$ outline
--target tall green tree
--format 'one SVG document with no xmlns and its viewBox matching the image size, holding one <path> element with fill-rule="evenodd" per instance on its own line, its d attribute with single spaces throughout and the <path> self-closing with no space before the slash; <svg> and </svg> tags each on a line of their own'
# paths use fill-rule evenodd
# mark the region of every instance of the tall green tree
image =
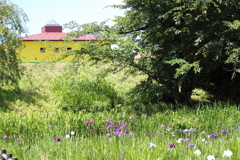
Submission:
<svg viewBox="0 0 240 160">
<path fill-rule="evenodd" d="M 27 29 L 25 27 L 25 23 L 28 19 L 26 14 L 20 8 L 9 1 L 7 0 L 0 0 L 0 86 L 1 89 L 4 86 L 11 86 L 15 88 L 18 87 L 18 80 L 20 79 L 21 73 L 17 61 L 18 63 L 17 53 L 16 51 L 20 49 L 22 46 L 20 38 L 22 34 L 27 32 Z"/>
<path fill-rule="evenodd" d="M 90 54 L 90 60 L 106 60 L 120 67 L 130 66 L 149 76 L 148 79 L 138 86 L 137 90 L 142 92 L 148 100 L 153 102 L 162 100 L 180 103 L 191 103 L 191 95 L 194 88 L 198 87 L 208 91 L 215 95 L 226 98 L 238 99 L 240 83 L 240 67 L 239 63 L 240 47 L 240 2 L 237 0 L 229 0 L 225 1 L 221 0 L 124 0 L 124 5 L 114 5 L 110 7 L 126 10 L 124 16 L 120 16 L 115 18 L 116 25 L 110 27 L 103 22 L 99 24 L 95 22 L 90 24 L 78 25 L 72 21 L 65 26 L 72 29 L 71 36 L 77 36 L 86 34 L 90 34 L 99 37 L 98 43 L 93 42 L 81 47 L 82 49 L 75 52 L 75 55 Z M 134 60 L 134 55 L 141 55 L 140 60 Z M 114 48 L 105 47 L 113 44 L 117 46 Z"/>
</svg>

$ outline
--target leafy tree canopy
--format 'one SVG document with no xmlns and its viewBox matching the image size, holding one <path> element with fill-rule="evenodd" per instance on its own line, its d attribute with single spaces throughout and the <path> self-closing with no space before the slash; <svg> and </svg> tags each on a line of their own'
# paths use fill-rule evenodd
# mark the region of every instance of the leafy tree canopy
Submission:
<svg viewBox="0 0 240 160">
<path fill-rule="evenodd" d="M 18 61 L 17 56 L 16 50 L 21 48 L 21 42 L 19 38 L 19 36 L 20 38 L 22 33 L 26 33 L 25 22 L 28 20 L 26 14 L 19 8 L 18 7 L 7 0 L 0 0 L 0 81 L 1 86 L 0 88 L 7 85 L 10 86 L 17 87 L 18 81 L 20 77 L 21 73 L 17 62 Z"/>
<path fill-rule="evenodd" d="M 120 67 L 130 66 L 147 75 L 148 79 L 138 86 L 137 90 L 145 94 L 151 89 L 150 95 L 144 97 L 149 102 L 164 101 L 168 101 L 180 103 L 190 103 L 190 97 L 193 89 L 197 87 L 201 88 L 215 95 L 226 98 L 238 99 L 240 83 L 240 67 L 239 63 L 240 43 L 240 22 L 239 18 L 240 12 L 240 2 L 237 0 L 229 0 L 225 1 L 221 0 L 124 0 L 124 5 L 119 5 L 107 6 L 125 10 L 124 16 L 118 16 L 113 20 L 117 23 L 110 27 L 104 22 L 99 23 L 95 22 L 88 24 L 79 25 L 72 21 L 64 26 L 72 30 L 70 36 L 78 36 L 88 34 L 99 37 L 98 43 L 92 42 L 82 45 L 75 55 L 90 54 L 90 60 L 111 62 Z M 137 55 L 142 55 L 138 61 L 133 58 Z M 116 47 L 106 47 L 114 44 Z"/>
</svg>

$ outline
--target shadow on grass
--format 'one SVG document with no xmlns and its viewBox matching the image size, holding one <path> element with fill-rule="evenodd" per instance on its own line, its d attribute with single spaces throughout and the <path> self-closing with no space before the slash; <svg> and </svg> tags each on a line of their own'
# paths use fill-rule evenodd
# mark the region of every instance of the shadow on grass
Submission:
<svg viewBox="0 0 240 160">
<path fill-rule="evenodd" d="M 10 104 L 12 103 L 16 103 L 17 101 L 26 103 L 28 106 L 32 104 L 32 105 L 36 105 L 39 100 L 42 99 L 46 99 L 46 96 L 44 96 L 38 93 L 33 91 L 29 91 L 17 90 L 13 90 L 7 89 L 9 90 L 0 89 L 0 110 L 5 111 L 3 112 L 10 111 L 15 107 Z M 41 107 L 40 105 L 39 107 Z"/>
<path fill-rule="evenodd" d="M 129 105 L 130 110 L 135 113 L 135 114 L 141 116 L 139 115 L 145 114 L 149 116 L 151 116 L 156 114 L 159 112 L 167 114 L 173 111 L 181 110 L 185 110 L 187 112 L 193 112 L 198 110 L 213 109 L 220 109 L 227 108 L 231 106 L 236 106 L 238 110 L 240 110 L 239 103 L 236 102 L 229 99 L 222 100 L 218 98 L 210 97 L 207 102 L 207 100 L 204 100 L 192 99 L 191 104 L 191 106 L 190 106 L 186 104 L 179 104 L 173 103 L 161 102 L 153 104 L 146 104 L 148 105 L 141 103 L 141 102 Z"/>
</svg>

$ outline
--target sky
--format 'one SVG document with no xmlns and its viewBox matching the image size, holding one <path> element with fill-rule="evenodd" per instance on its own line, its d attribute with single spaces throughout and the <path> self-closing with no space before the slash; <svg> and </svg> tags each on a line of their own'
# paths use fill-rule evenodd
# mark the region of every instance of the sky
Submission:
<svg viewBox="0 0 240 160">
<path fill-rule="evenodd" d="M 89 23 L 95 21 L 100 22 L 105 20 L 109 18 L 112 19 L 116 16 L 123 16 L 123 11 L 118 9 L 108 8 L 103 8 L 109 5 L 118 4 L 122 4 L 121 0 L 9 0 L 23 10 L 27 14 L 29 21 L 25 24 L 28 29 L 28 35 L 36 34 L 41 33 L 41 28 L 51 19 L 55 20 L 58 23 L 63 26 L 65 24 L 71 21 L 75 21 L 80 24 Z M 111 22 L 109 22 L 109 25 L 114 24 Z M 65 31 L 67 30 L 62 30 Z"/>
</svg>

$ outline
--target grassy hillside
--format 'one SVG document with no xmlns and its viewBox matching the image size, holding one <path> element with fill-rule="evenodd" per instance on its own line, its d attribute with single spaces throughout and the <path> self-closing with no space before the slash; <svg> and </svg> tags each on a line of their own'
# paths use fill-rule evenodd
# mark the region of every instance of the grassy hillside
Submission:
<svg viewBox="0 0 240 160">
<path fill-rule="evenodd" d="M 104 74 L 104 69 L 110 69 L 108 65 L 95 66 L 87 65 L 78 67 L 70 65 L 69 63 L 41 63 L 37 64 L 21 64 L 25 72 L 20 83 L 21 92 L 17 92 L 7 89 L 1 92 L 4 101 L 1 101 L 0 122 L 0 148 L 5 148 L 15 156 L 22 160 L 60 160 L 64 159 L 103 160 L 114 160 L 118 159 L 137 160 L 169 160 L 173 159 L 180 160 L 207 159 L 207 157 L 216 157 L 216 159 L 229 159 L 240 160 L 240 153 L 238 152 L 240 140 L 240 114 L 238 106 L 225 102 L 220 102 L 212 103 L 208 101 L 209 95 L 200 89 L 196 89 L 192 97 L 205 102 L 196 104 L 193 109 L 187 107 L 171 110 L 172 105 L 164 103 L 148 105 L 134 104 L 129 95 L 130 90 L 146 77 L 140 74 L 128 76 L 127 72 L 123 71 L 116 73 L 107 74 L 104 80 L 99 78 Z M 80 109 L 79 113 L 74 109 Z"/>
</svg>

